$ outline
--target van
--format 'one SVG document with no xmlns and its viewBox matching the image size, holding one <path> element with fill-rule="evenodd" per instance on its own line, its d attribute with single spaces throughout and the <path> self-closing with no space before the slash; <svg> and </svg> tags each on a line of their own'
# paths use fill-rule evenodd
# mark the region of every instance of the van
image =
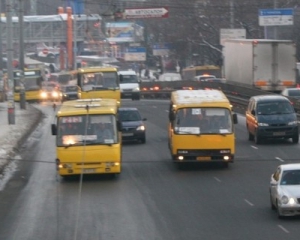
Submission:
<svg viewBox="0 0 300 240">
<path fill-rule="evenodd" d="M 283 96 L 277 95 L 260 95 L 251 97 L 246 111 L 246 125 L 249 136 L 249 141 L 253 140 L 256 144 L 260 143 L 262 139 L 279 138 L 287 139 L 291 138 L 294 144 L 299 142 L 299 130 L 297 118 L 294 108 L 292 104 L 289 99 Z"/>
<path fill-rule="evenodd" d="M 131 70 L 126 70 L 128 71 L 120 71 L 118 72 L 120 80 L 120 86 L 121 94 L 121 98 L 130 98 L 133 100 L 140 100 L 140 86 L 138 77 L 135 71 Z"/>
</svg>

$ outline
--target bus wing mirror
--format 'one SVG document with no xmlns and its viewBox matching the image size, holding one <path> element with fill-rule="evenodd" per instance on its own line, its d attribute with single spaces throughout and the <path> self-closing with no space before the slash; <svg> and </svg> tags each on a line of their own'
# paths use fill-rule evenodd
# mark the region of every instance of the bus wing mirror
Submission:
<svg viewBox="0 0 300 240">
<path fill-rule="evenodd" d="M 174 121 L 175 119 L 174 111 L 173 113 L 172 110 L 169 114 L 169 119 L 170 121 Z"/>
<path fill-rule="evenodd" d="M 57 129 L 56 124 L 51 124 L 51 127 L 52 135 L 57 135 Z"/>
<path fill-rule="evenodd" d="M 237 114 L 235 112 L 233 115 L 233 123 L 235 124 L 239 123 L 238 122 Z"/>
</svg>

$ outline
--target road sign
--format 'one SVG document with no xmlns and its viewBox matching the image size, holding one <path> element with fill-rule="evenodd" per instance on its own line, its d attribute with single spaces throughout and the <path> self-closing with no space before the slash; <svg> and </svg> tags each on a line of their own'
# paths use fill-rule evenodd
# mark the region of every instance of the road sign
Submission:
<svg viewBox="0 0 300 240">
<path fill-rule="evenodd" d="M 289 25 L 293 25 L 293 9 L 291 8 L 288 8 L 284 9 L 260 9 L 259 12 L 259 25 L 262 26 L 278 26 Z"/>
<path fill-rule="evenodd" d="M 125 9 L 124 12 L 123 17 L 126 19 L 135 19 L 154 18 L 168 18 L 169 14 L 169 12 L 168 7 L 156 7 L 152 8 L 135 8 Z"/>
<path fill-rule="evenodd" d="M 169 55 L 171 47 L 171 45 L 167 43 L 163 43 L 161 44 L 156 44 L 152 46 L 153 51 L 153 55 L 156 56 L 160 56 Z"/>
<path fill-rule="evenodd" d="M 220 29 L 220 44 L 223 45 L 224 45 L 225 41 L 229 39 L 245 39 L 246 37 L 246 30 L 244 29 Z"/>
<path fill-rule="evenodd" d="M 124 54 L 124 57 L 125 61 L 146 61 L 146 48 L 144 47 L 131 47 L 127 48 Z"/>
</svg>

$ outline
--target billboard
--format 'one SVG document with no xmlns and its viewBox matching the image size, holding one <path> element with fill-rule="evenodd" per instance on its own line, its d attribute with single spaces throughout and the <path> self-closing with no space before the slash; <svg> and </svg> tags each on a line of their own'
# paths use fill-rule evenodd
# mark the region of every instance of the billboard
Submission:
<svg viewBox="0 0 300 240">
<path fill-rule="evenodd" d="M 110 42 L 120 43 L 121 42 L 135 42 L 135 27 L 133 22 L 107 22 L 106 25 L 106 30 L 107 40 Z"/>
<path fill-rule="evenodd" d="M 146 61 L 146 48 L 144 47 L 131 47 L 127 48 L 124 54 L 124 57 L 125 61 Z"/>
</svg>

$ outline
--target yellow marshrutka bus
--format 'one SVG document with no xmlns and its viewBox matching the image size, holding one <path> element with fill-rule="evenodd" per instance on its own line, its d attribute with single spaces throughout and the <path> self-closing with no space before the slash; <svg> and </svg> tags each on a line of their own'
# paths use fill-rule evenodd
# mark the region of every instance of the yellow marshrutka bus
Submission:
<svg viewBox="0 0 300 240">
<path fill-rule="evenodd" d="M 117 174 L 121 172 L 121 160 L 122 156 L 121 151 L 122 144 L 121 139 L 120 124 L 117 117 L 118 107 L 117 101 L 113 99 L 78 99 L 64 102 L 57 113 L 57 123 L 52 125 L 52 134 L 56 136 L 56 150 L 57 154 L 56 163 L 59 175 L 63 176 L 83 174 Z"/>
<path fill-rule="evenodd" d="M 180 90 L 172 92 L 169 113 L 169 148 L 173 160 L 177 162 L 187 162 L 191 161 L 196 162 L 223 162 L 226 167 L 229 162 L 233 162 L 235 151 L 235 137 L 233 124 L 237 122 L 237 115 L 232 112 L 230 103 L 224 93 L 218 90 Z"/>
<path fill-rule="evenodd" d="M 24 71 L 24 80 L 23 82 L 25 90 L 25 95 L 26 101 L 40 101 L 41 97 L 41 90 L 42 84 L 44 80 L 43 75 L 43 73 L 41 69 L 27 69 L 25 70 Z M 14 80 L 14 100 L 16 101 L 20 101 L 20 92 L 21 88 L 20 84 L 21 78 L 21 71 L 17 70 L 13 72 Z"/>
<path fill-rule="evenodd" d="M 77 78 L 78 82 L 77 84 L 81 89 L 81 99 L 100 98 L 104 98 L 113 99 L 117 100 L 118 104 L 120 105 L 121 96 L 117 68 L 113 67 L 90 67 L 86 68 L 82 68 L 78 69 L 78 73 Z"/>
</svg>

